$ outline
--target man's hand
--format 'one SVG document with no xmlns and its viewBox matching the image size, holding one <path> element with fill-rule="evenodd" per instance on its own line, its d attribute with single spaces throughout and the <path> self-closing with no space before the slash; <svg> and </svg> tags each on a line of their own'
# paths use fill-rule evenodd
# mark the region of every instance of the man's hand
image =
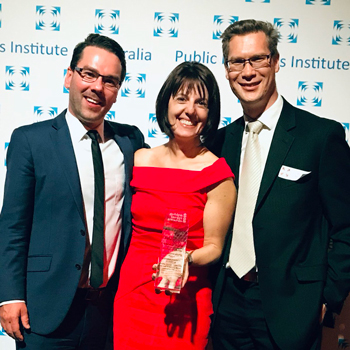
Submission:
<svg viewBox="0 0 350 350">
<path fill-rule="evenodd" d="M 23 341 L 23 335 L 21 332 L 19 319 L 25 329 L 30 329 L 28 314 L 26 304 L 22 302 L 18 302 L 14 303 L 11 303 L 0 306 L 0 321 L 3 328 L 9 336 L 18 341 Z"/>
<path fill-rule="evenodd" d="M 327 308 L 326 304 L 322 304 L 322 307 L 320 317 L 320 324 L 322 324 L 326 313 L 327 312 Z"/>
</svg>

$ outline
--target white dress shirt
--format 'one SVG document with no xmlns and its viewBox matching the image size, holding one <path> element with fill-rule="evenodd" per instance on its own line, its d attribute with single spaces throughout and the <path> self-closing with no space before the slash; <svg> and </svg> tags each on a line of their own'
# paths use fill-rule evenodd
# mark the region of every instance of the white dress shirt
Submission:
<svg viewBox="0 0 350 350">
<path fill-rule="evenodd" d="M 101 287 L 105 286 L 112 275 L 115 269 L 121 237 L 122 223 L 122 207 L 124 199 L 124 186 L 125 182 L 124 157 L 119 147 L 114 139 L 106 139 L 103 137 L 100 146 L 104 165 L 105 187 L 105 258 L 103 283 Z M 87 135 L 87 131 L 77 118 L 67 111 L 66 118 L 74 150 L 80 181 L 83 198 L 85 215 L 89 240 L 85 254 L 85 258 L 89 260 L 93 229 L 94 197 L 94 173 L 91 146 L 91 138 Z M 91 268 L 90 260 L 88 265 L 84 262 L 85 270 L 88 266 L 88 271 L 82 271 L 82 277 L 79 283 L 79 287 L 89 287 L 87 276 L 90 276 Z"/>
<path fill-rule="evenodd" d="M 262 113 L 262 115 L 257 119 L 263 124 L 263 128 L 259 134 L 259 142 L 261 154 L 261 170 L 262 174 L 263 174 L 273 137 L 276 127 L 278 121 L 283 107 L 283 101 L 282 96 L 278 95 L 277 99 L 271 107 Z M 241 151 L 239 172 L 241 175 L 241 171 L 247 143 L 248 140 L 249 130 L 247 126 L 249 121 L 244 116 L 245 122 L 245 128 L 243 133 Z M 226 268 L 230 268 L 229 262 L 226 263 Z M 239 177 L 240 182 L 241 177 Z"/>
<path fill-rule="evenodd" d="M 259 140 L 261 155 L 261 170 L 263 174 L 266 163 L 273 136 L 275 131 L 276 126 L 280 116 L 283 106 L 283 100 L 280 94 L 277 99 L 271 107 L 262 113 L 262 115 L 257 119 L 263 124 L 263 128 L 259 134 Z M 242 144 L 240 162 L 240 174 L 242 166 L 249 133 L 247 126 L 248 122 L 245 117 L 245 128 L 242 139 Z"/>
</svg>

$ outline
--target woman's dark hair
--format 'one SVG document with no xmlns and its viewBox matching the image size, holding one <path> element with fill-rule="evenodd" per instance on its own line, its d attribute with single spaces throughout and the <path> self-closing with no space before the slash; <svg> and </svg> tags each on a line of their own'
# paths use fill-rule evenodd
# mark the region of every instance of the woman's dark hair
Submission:
<svg viewBox="0 0 350 350">
<path fill-rule="evenodd" d="M 82 57 L 83 51 L 86 47 L 97 47 L 103 49 L 112 53 L 118 57 L 121 63 L 121 67 L 122 69 L 121 73 L 120 82 L 121 84 L 123 82 L 126 75 L 126 65 L 125 54 L 121 46 L 114 40 L 108 37 L 102 35 L 96 34 L 89 34 L 87 38 L 84 41 L 77 44 L 74 49 L 73 54 L 70 65 L 70 67 L 73 71 Z"/>
<path fill-rule="evenodd" d="M 156 102 L 156 117 L 160 128 L 170 139 L 174 137 L 171 125 L 168 118 L 168 106 L 170 98 L 175 96 L 180 89 L 185 88 L 188 93 L 193 89 L 197 89 L 201 96 L 204 97 L 207 90 L 208 94 L 208 117 L 207 122 L 201 133 L 201 141 L 204 143 L 210 142 L 219 125 L 220 119 L 220 96 L 218 84 L 213 74 L 207 67 L 200 63 L 196 62 L 184 62 L 179 65 L 170 73 L 159 92 Z"/>
</svg>

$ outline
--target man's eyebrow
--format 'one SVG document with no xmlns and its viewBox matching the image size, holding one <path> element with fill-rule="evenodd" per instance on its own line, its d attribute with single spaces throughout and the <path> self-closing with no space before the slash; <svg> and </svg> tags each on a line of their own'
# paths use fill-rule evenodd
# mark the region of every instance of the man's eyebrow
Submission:
<svg viewBox="0 0 350 350">
<path fill-rule="evenodd" d="M 111 75 L 103 75 L 98 72 L 98 70 L 92 67 L 88 66 L 84 66 L 83 69 L 86 69 L 92 71 L 101 75 L 104 77 L 108 78 L 112 78 L 120 80 L 121 79 L 117 76 Z"/>
</svg>

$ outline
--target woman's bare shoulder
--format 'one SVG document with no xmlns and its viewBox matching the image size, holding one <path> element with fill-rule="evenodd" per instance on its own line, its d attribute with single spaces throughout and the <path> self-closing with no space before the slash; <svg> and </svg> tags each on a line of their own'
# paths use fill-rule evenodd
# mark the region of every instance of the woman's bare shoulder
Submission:
<svg viewBox="0 0 350 350">
<path fill-rule="evenodd" d="M 154 166 L 155 162 L 162 153 L 162 148 L 163 150 L 164 146 L 158 146 L 156 147 L 147 149 L 145 148 L 140 149 L 135 152 L 134 157 L 134 165 L 137 166 Z"/>
</svg>

